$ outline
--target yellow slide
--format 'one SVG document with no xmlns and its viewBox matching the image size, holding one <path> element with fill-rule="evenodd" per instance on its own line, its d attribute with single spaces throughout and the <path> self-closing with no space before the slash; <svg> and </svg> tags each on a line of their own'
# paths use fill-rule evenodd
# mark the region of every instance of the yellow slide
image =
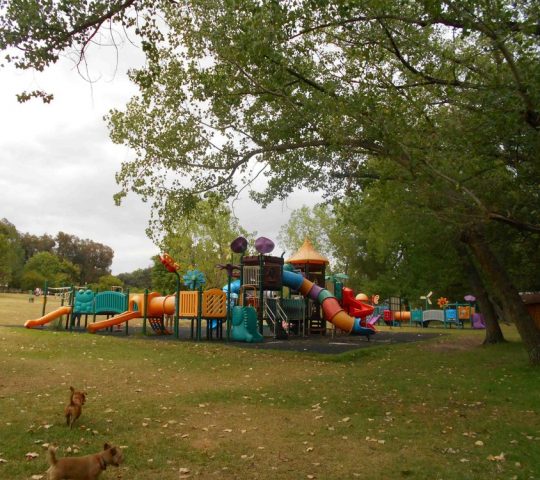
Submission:
<svg viewBox="0 0 540 480">
<path fill-rule="evenodd" d="M 67 315 L 71 313 L 73 307 L 65 306 L 57 309 L 37 319 L 33 320 L 27 320 L 23 326 L 27 328 L 31 328 L 43 325 L 52 321 L 62 316 L 63 315 Z"/>
<path fill-rule="evenodd" d="M 141 313 L 137 311 L 127 311 L 108 319 L 93 323 L 92 323 L 87 326 L 87 330 L 91 333 L 94 333 L 98 330 L 105 328 L 125 322 L 135 318 L 141 318 Z"/>
</svg>

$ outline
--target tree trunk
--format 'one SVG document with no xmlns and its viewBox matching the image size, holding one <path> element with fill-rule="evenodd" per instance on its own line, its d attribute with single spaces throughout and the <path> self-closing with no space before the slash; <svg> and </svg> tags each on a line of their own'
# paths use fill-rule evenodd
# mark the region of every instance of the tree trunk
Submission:
<svg viewBox="0 0 540 480">
<path fill-rule="evenodd" d="M 491 344 L 502 343 L 506 341 L 503 335 L 494 306 L 487 293 L 486 289 L 471 253 L 467 248 L 459 248 L 463 261 L 463 265 L 481 311 L 486 325 L 484 345 Z"/>
<path fill-rule="evenodd" d="M 536 326 L 532 318 L 528 313 L 519 293 L 510 280 L 487 243 L 482 233 L 475 229 L 471 229 L 462 234 L 462 239 L 469 247 L 486 279 L 493 288 L 497 297 L 501 301 L 503 310 L 506 318 L 515 324 L 529 356 L 530 364 L 540 367 L 540 331 Z"/>
</svg>

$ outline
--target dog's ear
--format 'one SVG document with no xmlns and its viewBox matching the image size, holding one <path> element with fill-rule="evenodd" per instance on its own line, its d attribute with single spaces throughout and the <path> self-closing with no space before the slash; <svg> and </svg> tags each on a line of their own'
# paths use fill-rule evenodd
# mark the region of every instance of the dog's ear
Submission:
<svg viewBox="0 0 540 480">
<path fill-rule="evenodd" d="M 110 450 L 110 454 L 114 457 L 117 453 L 116 447 L 112 447 Z"/>
<path fill-rule="evenodd" d="M 112 447 L 111 446 L 110 444 L 106 442 L 104 445 L 104 450 L 107 450 Z"/>
<path fill-rule="evenodd" d="M 70 385 L 70 389 L 73 394 L 75 391 L 75 389 L 71 386 Z"/>
</svg>

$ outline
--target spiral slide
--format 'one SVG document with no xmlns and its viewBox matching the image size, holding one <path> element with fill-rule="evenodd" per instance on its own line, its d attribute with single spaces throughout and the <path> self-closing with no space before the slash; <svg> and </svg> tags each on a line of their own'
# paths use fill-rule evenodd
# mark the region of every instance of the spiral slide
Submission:
<svg viewBox="0 0 540 480">
<path fill-rule="evenodd" d="M 64 306 L 57 309 L 37 319 L 32 320 L 28 320 L 24 323 L 24 327 L 28 328 L 32 328 L 37 326 L 41 326 L 54 320 L 62 316 L 62 315 L 66 315 L 71 314 L 72 308 L 68 306 Z"/>
<path fill-rule="evenodd" d="M 372 328 L 366 327 L 361 325 L 362 319 L 374 312 L 373 307 L 354 300 L 354 313 L 358 318 L 351 317 L 341 306 L 336 298 L 327 290 L 315 284 L 299 274 L 287 271 L 283 271 L 283 284 L 291 289 L 299 291 L 303 296 L 319 302 L 322 307 L 324 319 L 335 325 L 339 329 L 348 333 L 368 336 L 377 332 Z"/>
</svg>

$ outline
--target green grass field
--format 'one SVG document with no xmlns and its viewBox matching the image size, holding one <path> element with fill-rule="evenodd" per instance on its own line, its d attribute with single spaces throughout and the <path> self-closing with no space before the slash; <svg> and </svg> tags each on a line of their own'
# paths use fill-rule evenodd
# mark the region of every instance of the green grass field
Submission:
<svg viewBox="0 0 540 480">
<path fill-rule="evenodd" d="M 44 444 L 58 444 L 60 456 L 93 453 L 107 440 L 125 448 L 126 463 L 118 469 L 110 468 L 99 478 L 132 480 L 205 479 L 419 479 L 540 479 L 540 379 L 537 369 L 529 368 L 524 350 L 513 328 L 504 327 L 509 344 L 482 348 L 483 332 L 452 329 L 447 336 L 419 343 L 368 348 L 333 356 L 250 349 L 219 343 L 171 341 L 20 328 L 26 319 L 40 317 L 41 303 L 28 303 L 28 295 L 0 295 L 0 479 L 38 479 L 47 469 Z M 71 386 L 88 391 L 87 404 L 73 431 L 65 426 L 63 412 Z M 59 306 L 50 300 L 47 311 Z M 39 454 L 28 460 L 27 453 Z"/>
</svg>

